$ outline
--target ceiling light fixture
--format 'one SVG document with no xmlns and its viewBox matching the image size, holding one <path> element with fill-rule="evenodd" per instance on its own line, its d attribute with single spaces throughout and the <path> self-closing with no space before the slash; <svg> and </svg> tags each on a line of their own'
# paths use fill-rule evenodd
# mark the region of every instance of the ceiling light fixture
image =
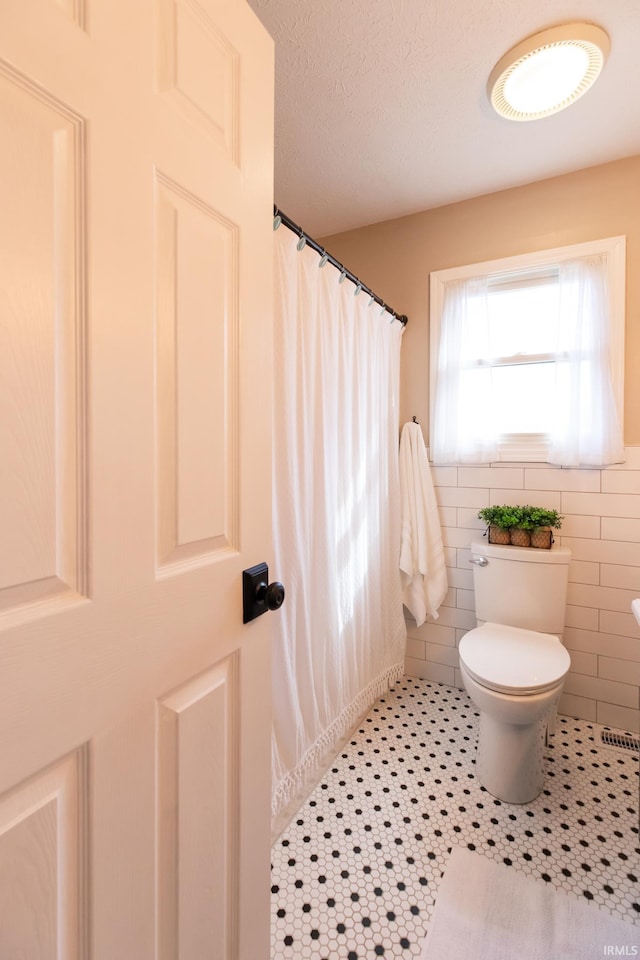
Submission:
<svg viewBox="0 0 640 960">
<path fill-rule="evenodd" d="M 487 89 L 490 101 L 500 115 L 514 121 L 525 121 L 543 118 L 566 108 L 587 92 L 599 75 L 610 49 L 609 36 L 600 28 L 592 24 L 572 23 L 553 27 L 530 37 L 513 47 L 495 66 L 489 78 Z"/>
</svg>

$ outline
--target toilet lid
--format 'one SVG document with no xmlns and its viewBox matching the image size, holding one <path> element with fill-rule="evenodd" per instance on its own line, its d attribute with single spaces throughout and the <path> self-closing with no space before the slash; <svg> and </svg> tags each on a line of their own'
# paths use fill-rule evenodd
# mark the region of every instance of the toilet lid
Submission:
<svg viewBox="0 0 640 960">
<path fill-rule="evenodd" d="M 557 637 L 528 630 L 491 623 L 487 623 L 467 633 L 461 640 L 459 647 L 460 659 L 471 676 L 480 684 L 496 691 L 514 694 L 541 693 L 557 684 L 566 674 L 570 666 L 570 655 Z"/>
</svg>

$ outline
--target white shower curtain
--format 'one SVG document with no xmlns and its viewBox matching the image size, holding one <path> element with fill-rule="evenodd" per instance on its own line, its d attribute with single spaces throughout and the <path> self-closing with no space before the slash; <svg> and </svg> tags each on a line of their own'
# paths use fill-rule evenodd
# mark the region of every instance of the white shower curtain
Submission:
<svg viewBox="0 0 640 960">
<path fill-rule="evenodd" d="M 276 260 L 274 379 L 274 545 L 277 576 L 286 584 L 287 598 L 276 619 L 273 664 L 274 729 L 272 743 L 273 819 L 302 796 L 327 763 L 343 737 L 368 707 L 402 675 L 406 636 L 398 564 L 400 538 L 398 452 L 399 357 L 403 327 L 361 292 L 357 297 L 351 281 L 339 282 L 339 273 L 329 264 L 319 268 L 320 256 L 308 246 L 298 252 L 296 235 L 282 225 L 275 234 Z"/>
</svg>

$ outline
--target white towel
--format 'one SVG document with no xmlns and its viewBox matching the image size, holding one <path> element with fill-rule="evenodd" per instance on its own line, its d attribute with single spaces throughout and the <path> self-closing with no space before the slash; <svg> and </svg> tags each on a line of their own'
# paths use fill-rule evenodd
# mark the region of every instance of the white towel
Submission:
<svg viewBox="0 0 640 960">
<path fill-rule="evenodd" d="M 408 422 L 403 427 L 400 444 L 401 524 L 401 540 L 400 567 L 404 603 L 420 627 L 428 615 L 437 620 L 437 611 L 445 597 L 448 587 L 439 516 L 430 469 L 420 426 L 417 422 Z"/>
</svg>

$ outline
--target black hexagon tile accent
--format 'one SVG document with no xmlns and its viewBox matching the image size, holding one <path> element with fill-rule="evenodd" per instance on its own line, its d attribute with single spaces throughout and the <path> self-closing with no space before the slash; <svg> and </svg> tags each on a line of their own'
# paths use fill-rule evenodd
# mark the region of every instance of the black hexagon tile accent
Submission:
<svg viewBox="0 0 640 960">
<path fill-rule="evenodd" d="M 560 716 L 546 752 L 545 790 L 530 804 L 510 805 L 494 799 L 475 778 L 475 750 L 479 717 L 467 695 L 455 688 L 406 677 L 377 702 L 272 849 L 272 960 L 406 960 L 420 956 L 446 861 L 453 846 L 464 846 L 525 874 L 579 896 L 614 915 L 640 925 L 640 865 L 638 756 L 601 745 L 599 725 Z"/>
</svg>

